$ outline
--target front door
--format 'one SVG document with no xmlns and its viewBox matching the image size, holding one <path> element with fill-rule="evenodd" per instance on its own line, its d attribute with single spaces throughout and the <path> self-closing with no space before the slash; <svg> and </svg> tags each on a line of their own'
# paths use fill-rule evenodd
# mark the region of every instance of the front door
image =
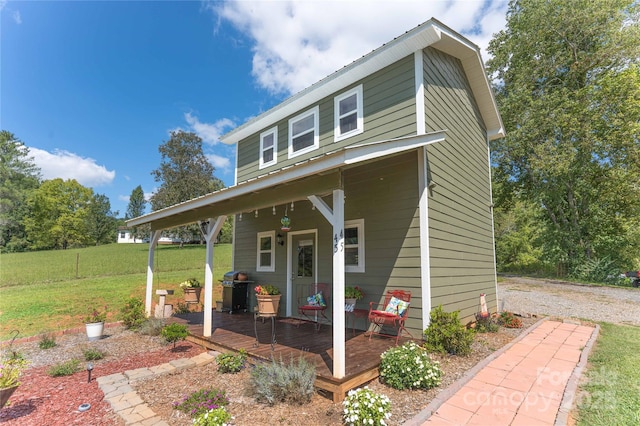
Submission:
<svg viewBox="0 0 640 426">
<path fill-rule="evenodd" d="M 297 315 L 297 309 L 300 304 L 304 304 L 307 297 L 311 295 L 310 290 L 316 281 L 316 258 L 315 233 L 305 233 L 301 234 L 292 235 L 291 267 L 291 272 L 292 288 L 294 296 L 293 303 L 294 315 Z"/>
</svg>

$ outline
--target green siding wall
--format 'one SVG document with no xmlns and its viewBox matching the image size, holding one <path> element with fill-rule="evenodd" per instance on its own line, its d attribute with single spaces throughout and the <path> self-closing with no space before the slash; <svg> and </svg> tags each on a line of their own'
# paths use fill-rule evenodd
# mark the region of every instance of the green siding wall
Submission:
<svg viewBox="0 0 640 426">
<path fill-rule="evenodd" d="M 358 303 L 358 308 L 367 308 L 370 301 L 380 302 L 387 289 L 399 288 L 413 291 L 408 326 L 415 337 L 420 337 L 422 324 L 421 296 L 417 162 L 417 153 L 412 152 L 344 170 L 345 191 L 345 220 L 365 219 L 365 273 L 346 273 L 346 285 L 359 285 L 365 289 L 366 298 Z M 276 284 L 284 291 L 286 287 L 286 246 L 276 246 L 276 272 L 256 272 L 256 233 L 277 229 L 285 206 L 277 206 L 277 215 L 273 216 L 271 209 L 262 209 L 256 219 L 253 214 L 244 213 L 242 221 L 236 220 L 236 233 L 234 259 L 234 269 L 249 271 L 252 279 L 262 283 Z M 310 201 L 295 201 L 295 209 L 287 215 L 292 219 L 292 231 L 318 229 L 318 282 L 332 282 L 332 229 L 322 215 L 316 210 L 312 210 Z M 322 199 L 331 206 L 332 198 L 328 196 Z M 364 327 L 364 323 L 360 321 L 357 327 Z"/>
<path fill-rule="evenodd" d="M 318 103 L 310 105 L 278 123 L 278 161 L 276 165 L 260 170 L 259 166 L 260 133 L 276 126 L 271 126 L 239 142 L 238 147 L 238 162 L 237 181 L 242 182 L 264 174 L 343 147 L 369 141 L 377 141 L 411 135 L 416 133 L 415 116 L 415 93 L 413 56 L 409 56 L 367 77 L 361 81 L 323 99 Z M 334 143 L 334 97 L 351 89 L 359 84 L 363 84 L 364 133 Z M 288 120 L 293 117 L 316 106 L 319 105 L 320 148 L 307 154 L 288 160 Z"/>
<path fill-rule="evenodd" d="M 425 104 L 426 131 L 447 130 L 446 141 L 428 147 L 428 166 L 431 180 L 437 185 L 430 191 L 429 205 L 432 307 L 442 304 L 447 311 L 460 310 L 462 318 L 470 320 L 479 307 L 479 293 L 486 293 L 490 309 L 495 310 L 497 306 L 494 262 L 488 151 L 485 128 L 462 67 L 459 60 L 432 48 L 426 48 L 424 52 Z"/>
</svg>

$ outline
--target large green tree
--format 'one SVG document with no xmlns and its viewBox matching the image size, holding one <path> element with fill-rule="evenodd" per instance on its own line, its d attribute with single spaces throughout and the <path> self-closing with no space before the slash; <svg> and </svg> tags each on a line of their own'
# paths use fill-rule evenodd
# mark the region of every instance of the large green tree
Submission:
<svg viewBox="0 0 640 426">
<path fill-rule="evenodd" d="M 31 192 L 39 186 L 39 170 L 30 157 L 28 148 L 11 132 L 2 129 L 0 133 L 0 251 L 22 251 L 28 248 L 28 244 L 24 227 L 24 219 L 27 214 L 26 200 Z"/>
<path fill-rule="evenodd" d="M 118 212 L 112 212 L 109 199 L 106 195 L 100 194 L 95 194 L 92 198 L 87 207 L 86 222 L 87 237 L 91 243 L 96 245 L 112 243 L 116 241 L 117 223 L 117 218 Z"/>
<path fill-rule="evenodd" d="M 70 247 L 87 245 L 91 242 L 87 228 L 87 221 L 88 209 L 93 199 L 93 193 L 92 189 L 84 187 L 75 180 L 65 180 L 59 178 L 43 182 L 37 190 L 33 191 L 27 201 L 29 209 L 29 214 L 25 219 L 25 228 L 33 249 L 65 249 Z"/>
<path fill-rule="evenodd" d="M 180 130 L 171 132 L 169 140 L 160 145 L 161 163 L 158 169 L 152 171 L 153 178 L 161 185 L 151 199 L 151 206 L 154 211 L 207 194 L 224 187 L 222 181 L 213 176 L 214 168 L 205 155 L 202 148 L 202 139 L 192 132 L 186 132 Z M 174 229 L 170 231 L 180 237 L 183 242 L 199 236 L 198 226 L 188 226 Z"/>
<path fill-rule="evenodd" d="M 570 271 L 588 259 L 611 257 L 621 267 L 630 265 L 640 251 L 637 228 L 640 223 L 640 55 L 639 2 L 630 0 L 514 0 L 509 3 L 506 28 L 494 36 L 488 50 L 493 57 L 487 65 L 496 83 L 497 100 L 508 135 L 492 144 L 492 160 L 495 166 L 494 176 L 504 187 L 496 202 L 505 206 L 510 197 L 519 197 L 527 204 L 541 207 L 544 227 L 541 239 L 545 254 L 553 262 L 568 266 Z"/>
<path fill-rule="evenodd" d="M 137 187 L 133 189 L 130 195 L 125 219 L 132 219 L 143 215 L 146 210 L 147 200 L 145 199 L 144 192 L 140 184 Z M 142 238 L 149 234 L 149 225 L 134 227 L 131 231 L 134 238 Z"/>
</svg>

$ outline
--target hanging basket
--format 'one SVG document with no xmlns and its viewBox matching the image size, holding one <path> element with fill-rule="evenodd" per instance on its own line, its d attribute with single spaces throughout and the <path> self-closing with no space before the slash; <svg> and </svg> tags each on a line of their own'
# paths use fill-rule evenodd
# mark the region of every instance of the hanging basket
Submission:
<svg viewBox="0 0 640 426">
<path fill-rule="evenodd" d="M 281 295 L 256 295 L 258 303 L 258 313 L 262 316 L 277 316 Z"/>
</svg>

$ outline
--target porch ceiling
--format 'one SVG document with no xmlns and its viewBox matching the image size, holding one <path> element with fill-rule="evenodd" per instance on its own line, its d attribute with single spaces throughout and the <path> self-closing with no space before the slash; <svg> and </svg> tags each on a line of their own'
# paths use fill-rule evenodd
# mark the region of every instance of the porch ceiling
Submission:
<svg viewBox="0 0 640 426">
<path fill-rule="evenodd" d="M 352 146 L 320 155 L 297 164 L 216 192 L 132 219 L 126 222 L 129 227 L 150 223 L 152 230 L 159 230 L 189 224 L 200 220 L 273 206 L 304 198 L 311 195 L 324 195 L 342 187 L 341 176 L 342 169 L 367 162 L 377 160 L 445 140 L 445 130 L 426 134 Z"/>
</svg>

